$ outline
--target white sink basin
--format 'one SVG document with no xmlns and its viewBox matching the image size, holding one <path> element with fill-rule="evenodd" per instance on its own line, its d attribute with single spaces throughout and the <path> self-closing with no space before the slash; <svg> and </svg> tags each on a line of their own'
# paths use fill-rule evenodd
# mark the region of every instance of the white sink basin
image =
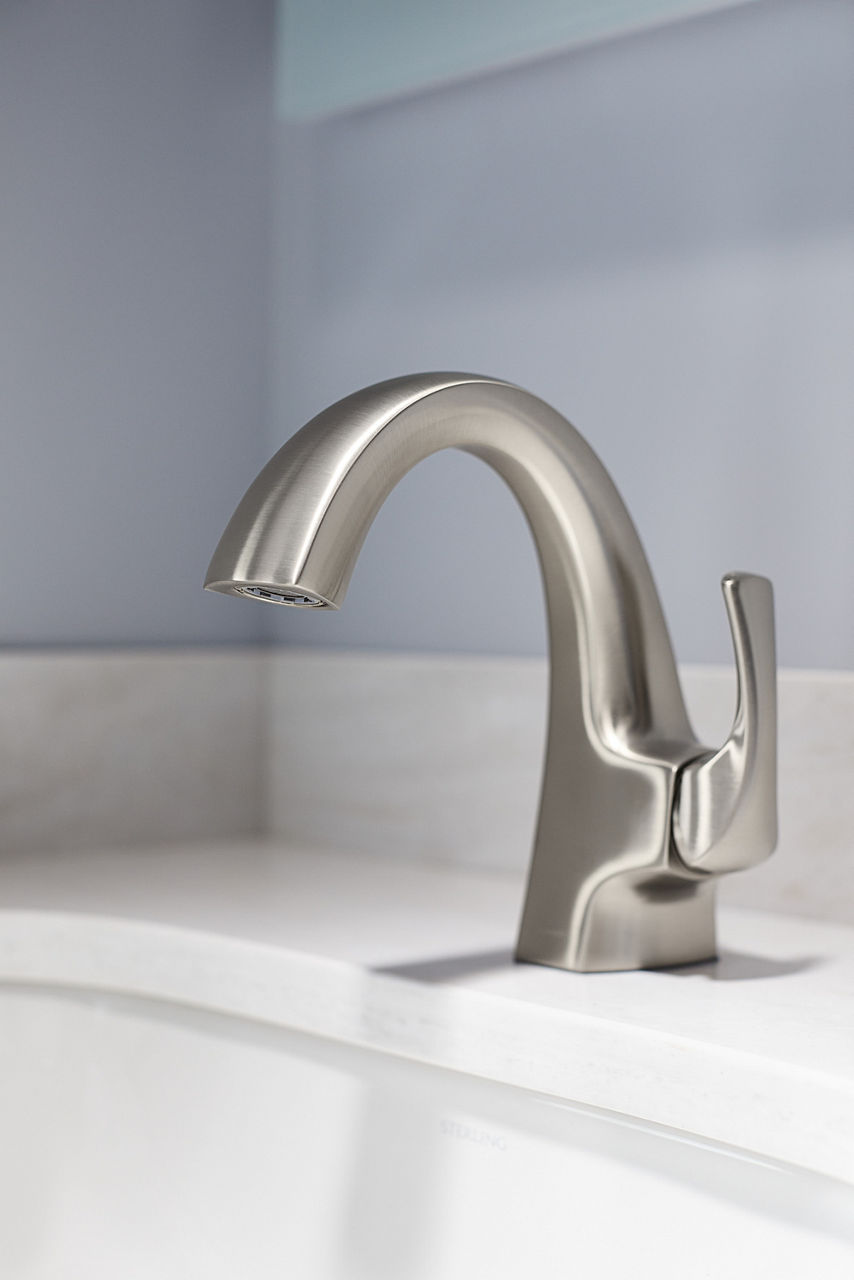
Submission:
<svg viewBox="0 0 854 1280">
<path fill-rule="evenodd" d="M 204 897 L 197 852 L 139 861 L 135 886 L 109 882 L 100 863 L 65 860 L 52 882 L 31 858 L 26 876 L 6 869 L 0 925 L 0 1134 L 0 1255 L 4 1280 L 280 1280 L 511 1280 L 576 1276 L 693 1280 L 844 1278 L 854 1276 L 854 1197 L 846 1140 L 854 1114 L 843 1057 L 851 1040 L 849 968 L 830 954 L 848 941 L 831 928 L 825 957 L 803 947 L 824 937 L 822 926 L 794 923 L 791 963 L 772 920 L 763 955 L 724 959 L 715 985 L 709 972 L 580 976 L 509 965 L 498 947 L 505 928 L 500 899 L 514 900 L 515 886 L 478 881 L 486 908 L 466 923 L 475 958 L 448 960 L 446 938 L 430 956 L 419 932 L 434 907 L 445 920 L 450 910 L 430 872 L 299 856 L 274 859 L 254 909 L 222 892 L 225 853 L 209 852 L 221 889 Z M 337 952 L 319 919 L 311 942 L 305 918 L 329 899 L 332 876 L 359 922 Z M 804 1044 L 778 1060 L 804 983 L 822 984 L 822 963 L 832 978 L 826 1004 L 813 997 L 803 1006 Z M 232 853 L 236 876 L 251 867 L 261 882 L 264 853 Z M 358 902 L 355 885 L 390 897 L 372 913 Z M 291 951 L 272 938 L 274 917 L 301 947 Z M 204 916 L 214 898 L 231 901 L 229 920 Z M 401 921 L 403 885 L 416 888 L 412 918 Z M 476 884 L 448 871 L 449 898 Z M 290 890 L 264 916 L 274 879 Z M 89 874 L 88 906 L 103 913 L 77 914 Z M 374 946 L 373 962 L 343 956 Z M 385 940 L 374 942 L 379 917 L 389 920 Z M 236 921 L 255 915 L 253 937 Z M 33 909 L 54 894 L 51 912 Z M 808 1056 L 825 1053 L 825 1069 Z"/>
<path fill-rule="evenodd" d="M 304 1280 L 397 1280 L 591 1276 L 708 1277 L 845 1278 L 854 1275 L 854 1192 L 830 1179 L 752 1159 L 748 1155 L 494 1083 L 247 1021 L 138 999 L 45 989 L 6 988 L 0 996 L 3 1056 L 0 1128 L 4 1136 L 0 1199 L 3 1274 L 11 1280 L 49 1280 L 76 1275 L 91 1280 L 174 1280 L 294 1276 Z"/>
</svg>

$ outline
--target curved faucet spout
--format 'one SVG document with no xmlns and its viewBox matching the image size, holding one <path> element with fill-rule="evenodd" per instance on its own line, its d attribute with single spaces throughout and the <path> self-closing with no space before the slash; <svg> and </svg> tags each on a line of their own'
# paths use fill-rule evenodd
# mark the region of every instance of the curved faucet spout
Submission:
<svg viewBox="0 0 854 1280">
<path fill-rule="evenodd" d="M 392 380 L 358 392 L 323 412 L 287 442 L 258 476 L 235 511 L 211 562 L 205 586 L 212 590 L 305 607 L 339 607 L 366 533 L 391 488 L 419 461 L 442 448 L 456 447 L 482 458 L 503 477 L 520 502 L 536 543 L 546 596 L 551 664 L 549 732 L 537 833 L 517 956 L 576 970 L 629 968 L 707 958 L 714 953 L 713 876 L 675 853 L 671 830 L 678 770 L 705 753 L 690 728 L 658 595 L 634 525 L 603 465 L 573 427 L 543 401 L 504 381 L 464 374 L 427 374 Z"/>
</svg>

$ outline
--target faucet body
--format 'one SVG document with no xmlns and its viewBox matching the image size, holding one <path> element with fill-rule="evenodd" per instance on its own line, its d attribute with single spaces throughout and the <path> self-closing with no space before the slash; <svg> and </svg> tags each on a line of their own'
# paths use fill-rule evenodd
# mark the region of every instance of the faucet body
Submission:
<svg viewBox="0 0 854 1280">
<path fill-rule="evenodd" d="M 703 748 L 691 729 L 656 588 L 636 530 L 612 481 L 592 450 L 569 423 L 541 400 L 504 381 L 463 374 L 428 374 L 396 379 L 358 392 L 323 412 L 287 442 L 258 476 L 239 505 L 212 559 L 205 586 L 213 590 L 303 606 L 339 607 L 370 524 L 391 489 L 420 459 L 449 446 L 480 456 L 503 477 L 519 501 L 535 540 L 546 596 L 550 658 L 549 726 L 538 823 L 516 958 L 581 971 L 640 968 L 707 960 L 715 955 L 714 899 L 717 873 L 753 864 L 771 853 L 776 839 L 774 637 L 770 583 L 752 575 L 730 575 L 723 581 L 739 672 L 739 704 L 731 738 L 719 752 Z"/>
</svg>

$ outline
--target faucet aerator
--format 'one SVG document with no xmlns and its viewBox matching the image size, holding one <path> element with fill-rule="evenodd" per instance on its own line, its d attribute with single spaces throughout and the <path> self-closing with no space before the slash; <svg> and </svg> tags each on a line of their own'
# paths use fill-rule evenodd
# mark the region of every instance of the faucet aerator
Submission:
<svg viewBox="0 0 854 1280">
<path fill-rule="evenodd" d="M 235 588 L 238 593 L 247 597 L 270 603 L 305 608 L 322 608 L 329 607 L 327 602 L 306 592 L 294 590 L 290 591 L 286 589 L 275 590 L 254 586 L 243 586 Z"/>
</svg>

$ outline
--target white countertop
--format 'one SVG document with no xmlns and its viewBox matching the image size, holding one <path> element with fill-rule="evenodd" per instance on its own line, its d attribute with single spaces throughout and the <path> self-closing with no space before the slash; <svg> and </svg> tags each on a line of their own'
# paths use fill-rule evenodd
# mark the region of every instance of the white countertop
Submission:
<svg viewBox="0 0 854 1280">
<path fill-rule="evenodd" d="M 0 981 L 84 986 L 182 1002 L 367 1046 L 665 1125 L 854 1183 L 854 930 L 814 921 L 733 909 L 719 911 L 720 961 L 671 971 L 581 975 L 511 962 L 523 884 L 517 875 L 289 848 L 258 842 L 10 857 L 0 863 Z"/>
</svg>

